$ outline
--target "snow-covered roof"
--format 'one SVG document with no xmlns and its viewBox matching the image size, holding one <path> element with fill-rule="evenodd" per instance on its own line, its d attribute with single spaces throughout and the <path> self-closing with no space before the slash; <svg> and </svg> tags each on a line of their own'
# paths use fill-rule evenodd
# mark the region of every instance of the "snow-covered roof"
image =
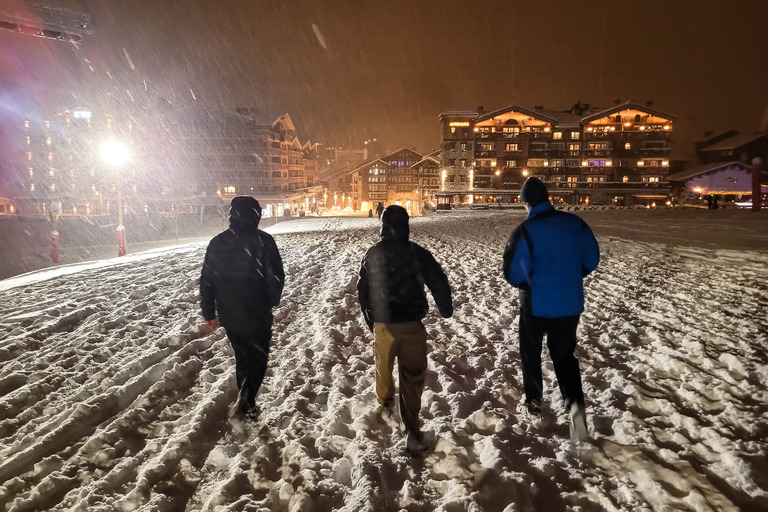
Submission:
<svg viewBox="0 0 768 512">
<path fill-rule="evenodd" d="M 558 127 L 579 127 L 582 120 L 582 116 L 574 114 L 570 112 L 566 112 L 550 110 L 536 110 L 550 118 L 556 119 L 554 125 Z"/>
<path fill-rule="evenodd" d="M 676 117 L 658 110 L 630 101 L 628 101 L 610 108 L 599 111 L 591 115 L 582 118 L 582 123 L 586 124 L 587 123 L 613 114 L 623 110 L 632 109 L 641 111 L 656 116 L 675 121 Z"/>
<path fill-rule="evenodd" d="M 481 114 L 475 111 L 463 110 L 453 110 L 449 111 L 445 111 L 439 114 L 438 118 L 439 120 L 445 117 L 477 117 Z"/>
<path fill-rule="evenodd" d="M 692 178 L 708 174 L 733 167 L 739 167 L 746 170 L 751 170 L 750 166 L 742 162 L 736 161 L 729 162 L 721 162 L 711 163 L 699 166 L 666 176 L 668 181 L 686 181 Z"/>
<path fill-rule="evenodd" d="M 436 159 L 430 156 L 426 156 L 419 161 L 412 165 L 411 167 L 415 167 L 423 165 L 426 163 L 433 163 L 440 166 L 440 162 Z"/>
<path fill-rule="evenodd" d="M 742 134 L 738 134 L 701 149 L 701 152 L 721 151 L 734 150 L 739 148 L 749 143 L 762 138 L 768 139 L 768 135 L 764 132 L 757 132 L 759 133 Z"/>
<path fill-rule="evenodd" d="M 488 120 L 508 112 L 518 112 L 543 121 L 553 124 L 557 124 L 557 119 L 535 110 L 531 110 L 517 105 L 511 105 L 504 108 L 491 112 L 483 114 L 477 118 L 477 122 Z"/>
</svg>

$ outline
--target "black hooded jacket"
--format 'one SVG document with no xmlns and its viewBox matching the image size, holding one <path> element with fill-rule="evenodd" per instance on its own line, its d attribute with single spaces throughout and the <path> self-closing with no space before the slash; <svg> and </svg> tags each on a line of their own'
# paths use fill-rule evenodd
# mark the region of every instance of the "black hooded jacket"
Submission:
<svg viewBox="0 0 768 512">
<path fill-rule="evenodd" d="M 453 312 L 451 293 L 449 282 L 440 265 L 429 251 L 408 240 L 409 234 L 406 214 L 405 223 L 391 223 L 386 210 L 382 220 L 381 241 L 368 250 L 363 260 L 357 286 L 359 301 L 366 320 L 370 327 L 374 323 L 396 323 L 419 321 L 425 317 L 428 310 L 428 304 L 424 288 L 425 283 L 430 290 L 441 315 L 447 319 Z"/>
<path fill-rule="evenodd" d="M 279 304 L 284 284 L 284 272 L 279 251 L 271 235 L 258 229 L 260 215 L 242 216 L 231 210 L 230 228 L 212 239 L 207 249 L 200 281 L 200 294 L 203 317 L 208 321 L 218 316 L 220 324 L 226 329 L 241 332 L 249 332 L 253 329 L 272 325 L 272 308 Z"/>
</svg>

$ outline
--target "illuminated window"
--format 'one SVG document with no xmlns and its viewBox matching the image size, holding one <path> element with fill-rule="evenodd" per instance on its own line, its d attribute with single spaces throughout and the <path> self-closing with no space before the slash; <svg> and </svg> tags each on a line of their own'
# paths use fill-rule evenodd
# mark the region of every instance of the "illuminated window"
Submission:
<svg viewBox="0 0 768 512">
<path fill-rule="evenodd" d="M 508 143 L 507 142 L 505 151 L 518 151 L 519 149 L 519 145 L 516 143 Z"/>
<path fill-rule="evenodd" d="M 26 120 L 24 122 L 24 128 L 29 128 L 29 122 L 30 121 Z"/>
<path fill-rule="evenodd" d="M 33 168 L 29 168 L 29 175 L 32 176 L 33 176 L 34 173 Z"/>
<path fill-rule="evenodd" d="M 450 127 L 450 130 L 452 134 L 455 134 L 456 132 L 456 127 Z"/>
<path fill-rule="evenodd" d="M 514 160 L 507 160 L 505 163 L 505 167 L 509 168 L 513 168 L 517 166 L 517 162 Z"/>
<path fill-rule="evenodd" d="M 553 139 L 562 139 L 562 132 L 554 132 L 552 133 Z"/>
<path fill-rule="evenodd" d="M 568 150 L 571 151 L 579 151 L 580 149 L 580 143 L 569 143 L 568 146 Z"/>
<path fill-rule="evenodd" d="M 31 137 L 27 136 L 26 139 L 27 145 L 31 145 Z"/>
<path fill-rule="evenodd" d="M 35 186 L 36 185 L 32 184 L 30 186 L 30 191 L 33 192 L 35 191 Z"/>
<path fill-rule="evenodd" d="M 658 183 L 660 180 L 659 176 L 645 176 L 642 178 L 644 183 Z"/>
<path fill-rule="evenodd" d="M 627 150 L 631 149 L 631 143 L 627 142 L 626 144 L 625 142 L 624 149 Z"/>
<path fill-rule="evenodd" d="M 628 176 L 623 176 L 622 178 L 622 182 L 625 183 L 629 182 L 629 180 Z"/>
<path fill-rule="evenodd" d="M 49 175 L 51 176 L 55 176 L 55 169 L 51 168 L 49 171 Z"/>
<path fill-rule="evenodd" d="M 48 154 L 48 160 L 51 161 L 53 160 L 53 155 L 50 151 Z"/>
<path fill-rule="evenodd" d="M 31 152 L 27 152 L 28 160 L 32 160 L 32 154 Z"/>
<path fill-rule="evenodd" d="M 46 142 L 46 144 L 50 146 L 52 142 L 51 137 L 47 137 Z"/>
<path fill-rule="evenodd" d="M 556 167 L 562 167 L 563 165 L 563 160 L 559 159 L 555 159 L 551 160 L 551 166 Z"/>
<path fill-rule="evenodd" d="M 465 159 L 460 159 L 460 166 L 462 167 L 466 167 L 467 165 L 467 160 Z"/>
<path fill-rule="evenodd" d="M 51 191 L 55 191 L 56 190 L 56 186 L 55 184 L 51 184 L 50 189 Z"/>
<path fill-rule="evenodd" d="M 236 188 L 233 186 L 228 186 L 224 188 L 224 193 L 229 194 L 235 194 L 236 192 Z"/>
<path fill-rule="evenodd" d="M 579 139 L 580 137 L 580 132 L 576 131 L 572 131 L 574 132 L 571 132 L 571 139 Z"/>
</svg>

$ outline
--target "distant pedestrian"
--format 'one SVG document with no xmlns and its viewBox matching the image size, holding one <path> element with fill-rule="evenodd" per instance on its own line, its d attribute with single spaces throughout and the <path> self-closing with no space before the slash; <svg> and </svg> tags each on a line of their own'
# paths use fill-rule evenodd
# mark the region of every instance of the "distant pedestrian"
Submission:
<svg viewBox="0 0 768 512">
<path fill-rule="evenodd" d="M 202 313 L 206 321 L 203 332 L 212 332 L 220 325 L 224 327 L 235 354 L 236 366 L 236 378 L 239 394 L 235 412 L 250 417 L 257 415 L 258 411 L 255 400 L 267 368 L 273 318 L 272 308 L 279 304 L 284 284 L 284 272 L 281 257 L 272 236 L 258 228 L 261 217 L 261 208 L 257 200 L 249 196 L 237 196 L 230 203 L 230 228 L 213 238 L 207 248 L 200 281 L 200 293 Z"/>
<path fill-rule="evenodd" d="M 712 195 L 708 195 L 707 197 L 707 201 L 708 209 L 712 209 L 713 207 L 713 197 Z"/>
<path fill-rule="evenodd" d="M 716 196 L 713 196 L 712 205 L 712 209 L 717 209 L 719 208 L 718 204 L 718 200 Z"/>
<path fill-rule="evenodd" d="M 369 218 L 372 218 L 373 214 L 373 210 L 371 209 L 370 208 L 368 214 Z"/>
<path fill-rule="evenodd" d="M 378 218 L 381 218 L 384 211 L 384 207 L 382 202 L 379 202 L 377 206 L 376 211 Z"/>
<path fill-rule="evenodd" d="M 399 366 L 399 396 L 400 414 L 407 434 L 406 447 L 409 455 L 416 456 L 426 450 L 426 442 L 420 427 L 419 414 L 427 364 L 427 333 L 421 321 L 426 315 L 429 306 L 423 285 L 428 287 L 442 316 L 447 319 L 454 313 L 449 282 L 441 267 L 429 251 L 409 240 L 409 215 L 402 206 L 390 205 L 382 214 L 381 241 L 368 250 L 363 260 L 357 287 L 360 304 L 367 325 L 374 333 L 374 349 L 376 369 L 376 392 L 380 413 L 390 413 L 394 404 L 394 385 L 392 374 L 395 358 Z"/>
<path fill-rule="evenodd" d="M 571 438 L 583 440 L 587 437 L 586 414 L 579 364 L 575 356 L 577 326 L 584 307 L 583 278 L 597 267 L 599 260 L 599 246 L 589 226 L 577 216 L 556 210 L 549 201 L 546 186 L 539 180 L 532 177 L 525 181 L 521 191 L 521 199 L 528 213 L 527 219 L 514 230 L 505 249 L 503 259 L 503 274 L 508 282 L 520 290 L 519 346 L 522 363 L 525 400 L 518 409 L 534 417 L 540 415 L 543 391 L 541 361 L 542 341 L 545 334 L 558 383 L 569 417 Z"/>
</svg>

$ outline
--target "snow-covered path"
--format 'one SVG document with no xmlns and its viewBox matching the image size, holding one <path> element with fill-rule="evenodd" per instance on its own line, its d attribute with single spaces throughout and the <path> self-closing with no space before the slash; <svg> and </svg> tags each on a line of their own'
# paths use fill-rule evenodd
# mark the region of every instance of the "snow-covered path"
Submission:
<svg viewBox="0 0 768 512">
<path fill-rule="evenodd" d="M 271 365 L 259 398 L 264 412 L 257 423 L 243 427 L 227 422 L 227 409 L 236 394 L 232 353 L 223 331 L 200 337 L 197 285 L 205 244 L 178 247 L 152 256 L 0 290 L 0 508 L 7 510 L 407 510 L 411 511 L 510 510 L 768 510 L 768 252 L 694 248 L 600 236 L 602 263 L 587 283 L 587 308 L 580 325 L 580 356 L 593 440 L 577 448 L 571 444 L 551 363 L 545 363 L 545 407 L 542 424 L 530 425 L 513 411 L 522 394 L 517 347 L 517 296 L 499 274 L 501 251 L 520 212 L 436 216 L 412 220 L 412 238 L 435 253 L 452 282 L 456 312 L 449 321 L 432 314 L 425 320 L 430 337 L 429 372 L 423 402 L 423 418 L 431 448 L 423 461 L 407 458 L 397 420 L 376 417 L 371 337 L 356 306 L 356 276 L 364 251 L 377 240 L 377 219 L 313 219 L 271 227 L 284 259 L 287 281 L 282 303 L 276 310 Z"/>
</svg>

